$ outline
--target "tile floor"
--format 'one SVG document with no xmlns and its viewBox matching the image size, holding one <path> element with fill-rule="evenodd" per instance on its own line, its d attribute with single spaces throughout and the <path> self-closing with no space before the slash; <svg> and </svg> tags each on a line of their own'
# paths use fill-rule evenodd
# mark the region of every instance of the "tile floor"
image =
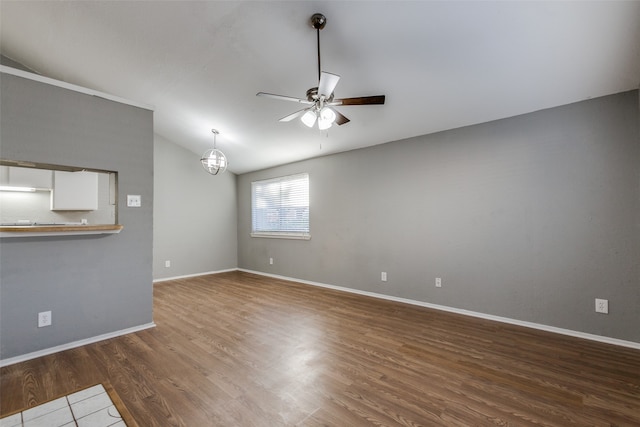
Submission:
<svg viewBox="0 0 640 427">
<path fill-rule="evenodd" d="M 110 397 L 102 385 L 94 386 L 7 417 L 0 419 L 0 427 L 127 427 L 113 403 Z"/>
</svg>

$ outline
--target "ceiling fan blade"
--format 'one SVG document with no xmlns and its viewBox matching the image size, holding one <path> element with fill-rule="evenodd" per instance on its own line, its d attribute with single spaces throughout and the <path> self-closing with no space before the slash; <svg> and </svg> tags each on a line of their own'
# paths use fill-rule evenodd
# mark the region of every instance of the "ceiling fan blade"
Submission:
<svg viewBox="0 0 640 427">
<path fill-rule="evenodd" d="M 342 125 L 349 122 L 350 120 L 335 109 L 331 109 L 335 112 L 336 116 L 335 123 L 338 125 Z"/>
<path fill-rule="evenodd" d="M 322 71 L 318 87 L 318 96 L 323 96 L 324 94 L 325 98 L 329 98 L 333 92 L 340 79 L 340 76 L 335 74 L 329 73 Z"/>
<path fill-rule="evenodd" d="M 300 103 L 305 104 L 313 104 L 313 102 L 309 101 L 306 99 L 297 98 L 286 96 L 268 93 L 263 92 L 259 92 L 255 95 L 257 96 L 261 96 L 276 99 L 287 101 L 291 101 Z"/>
<path fill-rule="evenodd" d="M 284 117 L 278 120 L 281 122 L 288 122 L 302 116 L 305 112 L 311 109 L 312 108 L 307 108 L 300 110 Z"/>
<path fill-rule="evenodd" d="M 351 98 L 335 99 L 328 104 L 333 106 L 338 105 L 380 105 L 385 103 L 385 95 L 376 95 L 378 96 L 355 97 Z"/>
</svg>

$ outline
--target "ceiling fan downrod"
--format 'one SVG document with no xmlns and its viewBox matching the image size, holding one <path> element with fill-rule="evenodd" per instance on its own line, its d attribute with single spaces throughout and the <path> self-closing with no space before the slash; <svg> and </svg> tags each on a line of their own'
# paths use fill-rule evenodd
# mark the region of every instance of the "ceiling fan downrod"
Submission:
<svg viewBox="0 0 640 427">
<path fill-rule="evenodd" d="M 318 70 L 318 81 L 321 77 L 321 68 L 320 45 L 320 30 L 324 28 L 326 24 L 326 17 L 320 13 L 315 13 L 310 20 L 312 27 L 316 29 L 317 33 L 317 48 Z"/>
</svg>

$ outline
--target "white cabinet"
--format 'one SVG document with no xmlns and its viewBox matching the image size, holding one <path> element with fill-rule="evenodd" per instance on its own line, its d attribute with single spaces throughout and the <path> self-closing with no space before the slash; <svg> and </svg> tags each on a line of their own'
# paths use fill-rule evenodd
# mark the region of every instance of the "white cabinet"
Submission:
<svg viewBox="0 0 640 427">
<path fill-rule="evenodd" d="M 51 210 L 98 210 L 98 174 L 93 172 L 74 172 L 54 171 L 53 188 L 51 195 Z"/>
<path fill-rule="evenodd" d="M 0 165 L 0 186 L 8 186 L 9 184 L 9 167 L 7 166 Z"/>
<path fill-rule="evenodd" d="M 4 185 L 16 187 L 25 187 L 41 189 L 51 189 L 52 185 L 52 170 L 32 168 L 26 167 L 0 166 L 0 185 Z"/>
</svg>

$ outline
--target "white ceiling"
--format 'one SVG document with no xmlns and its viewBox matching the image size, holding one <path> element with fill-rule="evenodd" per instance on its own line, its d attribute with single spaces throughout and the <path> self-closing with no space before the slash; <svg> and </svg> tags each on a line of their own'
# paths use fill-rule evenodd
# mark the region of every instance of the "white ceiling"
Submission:
<svg viewBox="0 0 640 427">
<path fill-rule="evenodd" d="M 155 107 L 155 133 L 194 152 L 194 161 L 213 144 L 211 128 L 219 129 L 218 147 L 228 156 L 232 172 L 241 173 L 285 163 L 497 119 L 637 88 L 640 83 L 640 1 L 591 1 L 469 1 L 129 1 L 122 2 L 0 1 L 0 53 L 44 75 Z M 352 121 L 324 132 L 307 128 L 298 120 L 282 124 L 278 119 L 303 107 L 297 104 L 254 96 L 262 91 L 304 98 L 307 89 L 317 85 L 316 31 L 309 24 L 310 15 L 319 11 L 327 17 L 327 27 L 321 31 L 322 69 L 342 76 L 335 92 L 337 98 L 385 94 L 385 106 L 346 106 L 337 108 Z"/>
</svg>

